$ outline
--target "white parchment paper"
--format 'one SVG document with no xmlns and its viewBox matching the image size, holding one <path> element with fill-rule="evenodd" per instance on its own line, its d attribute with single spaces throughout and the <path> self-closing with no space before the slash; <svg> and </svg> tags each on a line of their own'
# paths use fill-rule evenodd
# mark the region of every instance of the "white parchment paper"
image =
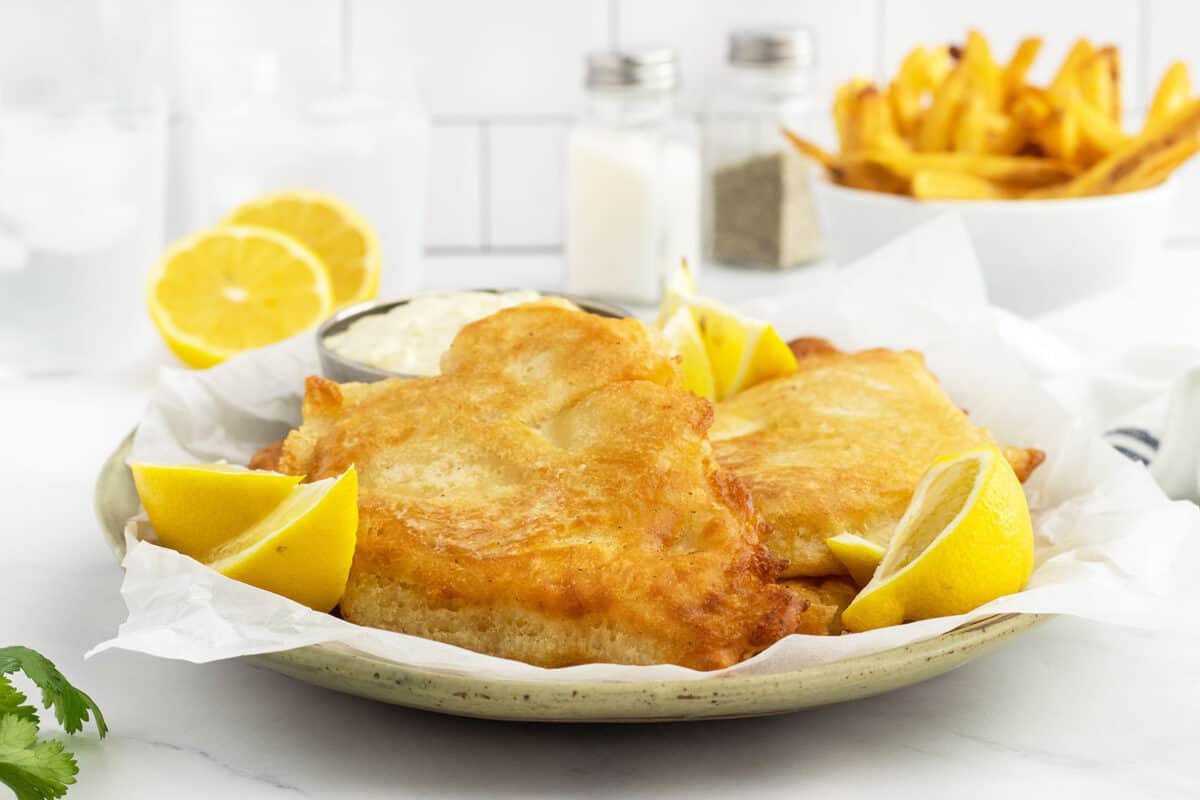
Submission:
<svg viewBox="0 0 1200 800">
<path fill-rule="evenodd" d="M 727 673 L 767 673 L 879 651 L 937 635 L 975 618 L 1003 612 L 1042 612 L 1068 614 L 1124 625 L 1199 629 L 1194 575 L 1200 574 L 1200 509 L 1189 503 L 1168 501 L 1144 469 L 1111 450 L 1038 386 L 1032 374 L 1052 374 L 1055 363 L 1078 368 L 1078 353 L 1032 325 L 995 312 L 986 304 L 981 277 L 965 231 L 956 219 L 943 217 L 849 268 L 812 270 L 793 294 L 743 304 L 744 311 L 771 320 L 785 337 L 820 335 L 849 350 L 877 346 L 920 349 L 952 398 L 1004 442 L 1043 449 L 1048 459 L 1026 485 L 1037 538 L 1036 568 L 1026 589 L 966 614 L 838 637 L 791 635 L 750 660 L 721 671 L 704 673 L 671 665 L 640 667 L 599 664 L 550 670 L 479 654 L 430 640 L 355 625 L 226 578 L 177 553 L 135 538 L 139 525 L 131 524 L 122 590 L 130 614 L 115 638 L 97 646 L 92 653 L 116 647 L 195 663 L 329 642 L 413 666 L 467 673 L 487 679 L 608 680 L 708 679 Z M 298 422 L 303 377 L 319 370 L 311 335 L 305 335 L 202 372 L 165 370 L 135 439 L 131 458 L 152 462 L 227 461 L 244 464 L 262 444 L 281 437 Z"/>
</svg>

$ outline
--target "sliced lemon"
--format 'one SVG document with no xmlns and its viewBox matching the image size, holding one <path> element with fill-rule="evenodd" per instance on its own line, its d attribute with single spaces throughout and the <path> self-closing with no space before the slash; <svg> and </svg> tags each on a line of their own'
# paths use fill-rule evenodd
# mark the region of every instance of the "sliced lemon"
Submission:
<svg viewBox="0 0 1200 800">
<path fill-rule="evenodd" d="M 321 612 L 328 612 L 336 606 L 344 592 L 355 548 L 358 519 L 356 472 L 351 468 L 343 475 L 297 486 L 286 499 L 264 518 L 245 531 L 214 549 L 204 561 L 211 567 L 226 576 L 281 595 Z"/>
<path fill-rule="evenodd" d="M 228 224 L 261 226 L 282 232 L 301 242 L 318 256 L 328 269 L 335 307 L 374 298 L 378 288 L 381 263 L 380 245 L 374 230 L 354 209 L 336 198 L 312 190 L 293 190 L 268 195 L 244 204 L 229 215 Z"/>
<path fill-rule="evenodd" d="M 684 387 L 699 396 L 709 400 L 714 400 L 713 375 L 703 340 L 692 314 L 685 308 L 680 308 L 667 321 L 661 331 L 670 344 L 673 353 L 681 358 L 680 370 L 684 378 Z"/>
<path fill-rule="evenodd" d="M 272 230 L 249 226 L 220 226 L 178 241 L 167 249 L 154 268 L 148 284 L 148 307 L 153 321 L 171 350 L 189 366 L 209 367 L 243 351 L 279 341 L 315 325 L 330 314 L 333 306 L 329 279 L 319 258 L 296 240 Z"/>
<path fill-rule="evenodd" d="M 694 278 L 687 260 L 683 259 L 667 285 L 658 312 L 657 327 L 662 329 L 666 323 L 685 302 L 696 295 L 696 286 Z"/>
<path fill-rule="evenodd" d="M 869 583 L 885 553 L 884 547 L 856 534 L 845 533 L 826 539 L 826 543 L 835 556 L 846 568 L 857 585 L 863 587 Z"/>
<path fill-rule="evenodd" d="M 691 298 L 686 303 L 696 322 L 704 341 L 713 373 L 716 399 L 721 400 L 766 380 L 791 374 L 797 369 L 796 359 L 784 341 L 769 323 L 744 317 L 719 302 L 702 298 Z"/>
<path fill-rule="evenodd" d="M 130 464 L 138 494 L 160 542 L 165 546 L 202 561 L 215 548 L 265 518 L 290 495 L 302 478 L 265 471 L 255 471 L 231 465 L 216 464 L 162 465 L 135 462 Z"/>
<path fill-rule="evenodd" d="M 901 519 L 874 576 L 845 611 L 842 618 L 848 631 L 863 631 L 914 620 L 965 613 L 998 597 L 1020 591 L 1032 572 L 1034 543 L 1028 506 L 1019 480 L 999 449 L 990 446 L 935 463 L 918 484 L 911 503 Z"/>
</svg>

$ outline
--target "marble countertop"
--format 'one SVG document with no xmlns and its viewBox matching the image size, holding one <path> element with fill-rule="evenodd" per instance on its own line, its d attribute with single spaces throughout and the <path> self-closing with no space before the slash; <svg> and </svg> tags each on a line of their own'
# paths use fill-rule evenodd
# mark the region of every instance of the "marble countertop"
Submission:
<svg viewBox="0 0 1200 800">
<path fill-rule="evenodd" d="M 0 379 L 0 428 L 5 456 L 0 461 L 0 644 L 19 643 L 39 649 L 99 702 L 112 730 L 102 743 L 92 733 L 71 738 L 81 771 L 69 798 L 313 798 L 642 796 L 647 797 L 772 797 L 839 796 L 1174 798 L 1200 798 L 1200 640 L 1177 635 L 1145 633 L 1065 619 L 1052 620 L 990 655 L 927 683 L 865 700 L 773 718 L 635 726 L 519 724 L 460 719 L 389 706 L 322 690 L 240 662 L 190 665 L 114 650 L 83 662 L 83 651 L 111 635 L 125 615 L 119 592 L 120 573 L 92 515 L 91 488 L 100 464 L 140 414 L 153 379 L 152 364 L 144 364 L 117 374 L 41 380 Z M 510 281 L 541 283 L 554 261 L 545 259 Z M 758 293 L 772 280 L 758 275 L 742 293 Z M 438 270 L 432 286 L 452 285 L 450 270 Z"/>
</svg>

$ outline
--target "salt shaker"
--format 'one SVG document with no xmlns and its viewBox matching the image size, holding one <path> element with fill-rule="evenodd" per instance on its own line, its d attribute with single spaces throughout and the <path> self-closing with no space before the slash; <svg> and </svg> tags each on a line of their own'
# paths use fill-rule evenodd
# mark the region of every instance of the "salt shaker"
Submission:
<svg viewBox="0 0 1200 800">
<path fill-rule="evenodd" d="M 726 77 L 705 108 L 705 206 L 706 250 L 711 260 L 728 266 L 787 269 L 821 257 L 821 235 L 811 191 L 812 166 L 784 140 L 781 130 L 784 126 L 807 135 L 816 123 L 812 83 L 815 44 L 811 33 L 803 27 L 738 31 L 730 35 Z"/>
<path fill-rule="evenodd" d="M 634 304 L 654 304 L 660 299 L 666 279 L 684 258 L 694 267 L 700 263 L 700 163 L 696 125 L 678 113 L 674 102 L 680 71 L 675 53 L 664 48 L 638 51 L 590 54 L 587 59 L 587 107 L 572 131 L 568 143 L 568 181 L 566 249 L 568 290 L 576 294 Z"/>
</svg>

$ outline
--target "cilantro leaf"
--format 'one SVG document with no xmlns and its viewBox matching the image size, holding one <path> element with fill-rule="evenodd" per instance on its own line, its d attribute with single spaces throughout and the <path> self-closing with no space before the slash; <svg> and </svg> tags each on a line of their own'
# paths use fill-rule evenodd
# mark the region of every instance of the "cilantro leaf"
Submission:
<svg viewBox="0 0 1200 800">
<path fill-rule="evenodd" d="M 94 714 L 96 727 L 102 739 L 107 733 L 107 726 L 99 709 L 91 698 L 85 693 L 71 685 L 50 661 L 40 654 L 28 648 L 20 646 L 0 647 L 0 675 L 21 671 L 42 690 L 42 703 L 47 708 L 53 708 L 58 721 L 69 734 L 82 730 L 83 722 L 89 720 L 89 713 Z"/>
<path fill-rule="evenodd" d="M 0 673 L 0 715 L 6 715 L 11 714 L 30 721 L 36 725 L 39 721 L 36 711 L 32 706 L 25 705 L 26 699 L 25 695 L 13 686 L 7 677 Z"/>
<path fill-rule="evenodd" d="M 15 793 L 17 800 L 48 800 L 61 797 L 67 792 L 67 786 L 74 783 L 78 768 L 72 755 L 64 751 L 62 743 L 57 741 L 38 741 L 36 723 L 13 714 L 0 715 L 0 782 L 7 784 Z"/>
</svg>

